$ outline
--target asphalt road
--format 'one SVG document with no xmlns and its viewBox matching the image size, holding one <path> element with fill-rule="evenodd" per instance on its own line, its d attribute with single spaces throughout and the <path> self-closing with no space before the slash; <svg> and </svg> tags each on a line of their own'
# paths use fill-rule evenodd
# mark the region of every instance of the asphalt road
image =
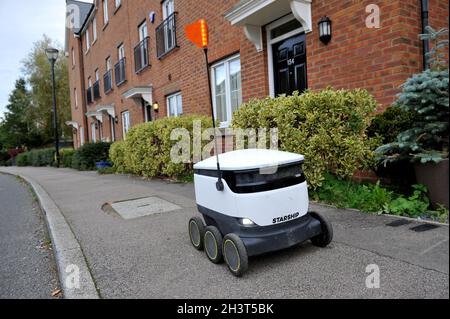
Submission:
<svg viewBox="0 0 450 319">
<path fill-rule="evenodd" d="M 386 216 L 377 216 L 346 210 L 340 210 L 317 205 L 311 207 L 327 216 L 333 223 L 335 239 L 331 245 L 323 249 L 315 247 L 308 242 L 290 249 L 250 259 L 249 270 L 242 278 L 236 278 L 229 273 L 224 264 L 215 265 L 208 261 L 204 253 L 197 251 L 191 246 L 187 233 L 187 223 L 190 217 L 197 214 L 192 184 L 173 184 L 161 181 L 149 181 L 123 176 L 101 176 L 93 172 L 78 172 L 66 169 L 38 168 L 8 168 L 9 172 L 21 173 L 35 180 L 44 187 L 64 214 L 83 250 L 100 294 L 104 298 L 449 298 L 449 231 L 447 225 L 419 233 L 410 229 L 420 224 L 416 222 L 395 227 L 386 225 L 398 219 Z M 179 206 L 180 210 L 125 221 L 119 216 L 102 211 L 102 204 L 141 197 L 156 196 Z M 368 265 L 375 265 L 379 268 L 380 288 L 367 288 Z"/>
<path fill-rule="evenodd" d="M 27 186 L 16 177 L 0 174 L 0 299 L 42 299 L 53 298 L 52 293 L 57 290 L 59 284 L 53 255 L 48 237 L 44 218 L 42 213 Z"/>
</svg>

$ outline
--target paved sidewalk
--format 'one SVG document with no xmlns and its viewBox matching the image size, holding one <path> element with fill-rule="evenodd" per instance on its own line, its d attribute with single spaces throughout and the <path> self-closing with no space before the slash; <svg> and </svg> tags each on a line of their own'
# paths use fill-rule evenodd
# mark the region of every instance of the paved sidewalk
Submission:
<svg viewBox="0 0 450 319">
<path fill-rule="evenodd" d="M 423 232 L 415 232 L 409 229 L 420 224 L 415 222 L 397 227 L 385 226 L 397 218 L 385 216 L 375 216 L 357 212 L 312 205 L 311 209 L 325 213 L 333 223 L 335 234 L 335 241 L 325 249 L 316 248 L 309 243 L 283 251 L 251 259 L 249 270 L 243 278 L 235 278 L 228 271 L 225 265 L 214 265 L 208 261 L 203 252 L 198 252 L 191 247 L 187 233 L 187 222 L 191 216 L 196 214 L 193 186 L 189 184 L 173 184 L 161 181 L 147 181 L 124 176 L 101 176 L 93 172 L 77 172 L 69 169 L 37 168 L 0 168 L 5 172 L 21 174 L 35 180 L 48 192 L 65 216 L 80 244 L 102 298 L 335 298 L 449 298 L 449 228 L 445 226 Z M 172 212 L 127 220 L 113 214 L 105 213 L 101 208 L 104 203 L 140 198 L 149 196 L 156 196 L 182 208 Z M 380 267 L 381 280 L 379 289 L 366 289 L 366 266 L 376 264 Z"/>
<path fill-rule="evenodd" d="M 43 215 L 26 184 L 13 176 L 0 174 L 0 254 L 1 258 L 0 267 L 0 299 L 27 299 L 31 298 L 52 299 L 52 294 L 59 287 L 56 267 Z"/>
</svg>

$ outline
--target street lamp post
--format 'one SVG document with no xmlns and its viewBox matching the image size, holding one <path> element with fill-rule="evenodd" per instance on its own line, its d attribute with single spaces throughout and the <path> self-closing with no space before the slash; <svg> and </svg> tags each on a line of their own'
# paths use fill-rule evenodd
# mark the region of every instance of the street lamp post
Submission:
<svg viewBox="0 0 450 319">
<path fill-rule="evenodd" d="M 56 96 L 55 73 L 55 64 L 58 57 L 59 51 L 54 48 L 46 48 L 46 54 L 48 59 L 51 65 L 52 89 L 53 101 L 53 123 L 55 139 L 55 143 L 56 161 L 57 166 L 59 169 L 60 163 L 59 144 L 58 123 L 57 119 Z"/>
</svg>

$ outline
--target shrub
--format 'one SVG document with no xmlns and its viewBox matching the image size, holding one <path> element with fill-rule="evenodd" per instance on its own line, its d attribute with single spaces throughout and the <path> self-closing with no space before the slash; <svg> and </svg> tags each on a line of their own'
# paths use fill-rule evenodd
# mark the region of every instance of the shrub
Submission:
<svg viewBox="0 0 450 319">
<path fill-rule="evenodd" d="M 373 120 L 367 131 L 369 137 L 373 137 L 380 136 L 382 143 L 390 143 L 395 141 L 399 133 L 408 129 L 412 126 L 417 116 L 415 112 L 406 112 L 401 109 L 398 106 L 394 105 L 389 107 L 382 113 L 376 115 Z"/>
<path fill-rule="evenodd" d="M 434 162 L 438 162 L 448 157 L 449 137 L 449 125 L 448 121 L 449 115 L 449 71 L 439 71 L 427 70 L 407 80 L 397 102 L 401 109 L 405 111 L 413 111 L 418 114 L 412 126 L 399 134 L 395 142 L 384 145 L 378 148 L 376 152 L 378 159 L 386 163 L 407 159 L 413 161 L 420 161 L 421 163 Z"/>
<path fill-rule="evenodd" d="M 356 169 L 371 166 L 373 154 L 372 150 L 379 140 L 368 138 L 366 131 L 377 105 L 375 100 L 367 91 L 358 89 L 350 91 L 342 90 L 334 90 L 329 88 L 319 92 L 307 92 L 301 95 L 295 93 L 291 96 L 283 96 L 258 100 L 253 100 L 245 104 L 233 115 L 233 126 L 239 128 L 268 129 L 277 127 L 279 131 L 279 149 L 305 155 L 305 173 L 311 186 L 315 188 L 319 187 L 324 179 L 327 172 L 331 172 L 340 177 L 350 177 Z"/>
<path fill-rule="evenodd" d="M 96 163 L 102 161 L 107 161 L 109 158 L 109 151 L 112 143 L 100 142 L 98 143 L 90 143 L 84 145 L 76 151 L 74 153 L 72 156 L 72 168 L 80 170 L 96 170 Z"/>
<path fill-rule="evenodd" d="M 113 167 L 116 172 L 121 173 L 125 173 L 127 172 L 125 162 L 125 155 L 126 153 L 125 146 L 126 148 L 125 141 L 119 141 L 112 144 L 109 153 L 110 158 L 113 163 Z"/>
<path fill-rule="evenodd" d="M 406 216 L 412 217 L 414 218 L 419 217 L 427 213 L 430 203 L 428 198 L 426 194 L 427 190 L 426 186 L 422 185 L 413 185 L 413 194 L 406 198 L 403 196 L 398 197 L 387 205 L 386 206 L 385 211 L 390 214 Z"/>
<path fill-rule="evenodd" d="M 8 161 L 10 157 L 7 151 L 5 150 L 0 150 L 0 166 L 5 166 L 7 165 L 7 161 Z"/>
<path fill-rule="evenodd" d="M 62 149 L 60 153 L 60 163 L 62 167 L 71 168 L 72 166 L 72 159 L 75 152 L 73 149 Z"/>
<path fill-rule="evenodd" d="M 38 149 L 17 155 L 16 162 L 17 166 L 32 166 L 36 167 L 53 166 L 55 162 L 54 161 L 54 155 L 55 153 L 53 148 L 49 149 Z"/>
<path fill-rule="evenodd" d="M 193 128 L 193 124 L 195 120 L 201 121 L 202 128 L 210 128 L 212 124 L 208 117 L 200 116 L 184 116 L 182 117 L 176 117 L 166 118 L 135 126 L 128 131 L 125 142 L 116 142 L 110 152 L 112 161 L 119 172 L 125 172 L 134 174 L 149 178 L 160 176 L 161 177 L 177 178 L 191 174 L 193 169 L 192 161 L 189 163 L 174 163 L 171 159 L 171 149 L 179 140 L 171 140 L 171 134 L 173 129 L 180 128 L 189 131 L 192 138 Z M 202 141 L 204 146 L 208 141 Z M 191 154 L 193 153 L 191 142 Z"/>
<path fill-rule="evenodd" d="M 22 153 L 18 155 L 17 154 L 16 161 L 16 165 L 20 167 L 29 166 L 31 166 L 31 162 L 30 158 L 29 153 Z"/>
</svg>

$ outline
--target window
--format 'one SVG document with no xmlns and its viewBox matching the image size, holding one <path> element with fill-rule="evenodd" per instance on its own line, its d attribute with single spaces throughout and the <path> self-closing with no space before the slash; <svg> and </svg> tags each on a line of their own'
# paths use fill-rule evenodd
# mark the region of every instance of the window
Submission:
<svg viewBox="0 0 450 319">
<path fill-rule="evenodd" d="M 115 0 L 115 7 L 118 8 L 121 4 L 121 0 Z"/>
<path fill-rule="evenodd" d="M 165 0 L 162 4 L 163 13 L 163 17 L 164 21 L 166 19 L 174 13 L 174 0 Z"/>
<path fill-rule="evenodd" d="M 93 91 L 94 99 L 99 99 L 100 97 L 100 78 L 99 69 L 96 69 L 95 72 L 95 81 L 93 85 Z"/>
<path fill-rule="evenodd" d="M 76 62 L 75 54 L 74 49 L 73 47 L 71 51 L 72 59 L 72 66 L 75 66 Z"/>
<path fill-rule="evenodd" d="M 91 123 L 91 142 L 96 143 L 96 125 L 95 123 Z"/>
<path fill-rule="evenodd" d="M 176 15 L 174 9 L 174 0 L 165 0 L 162 4 L 163 17 L 163 21 L 156 29 L 157 55 L 158 58 L 160 58 L 172 50 L 177 47 L 176 38 Z"/>
<path fill-rule="evenodd" d="M 110 121 L 111 137 L 111 142 L 115 142 L 115 121 L 114 117 L 110 116 L 109 119 L 110 117 Z"/>
<path fill-rule="evenodd" d="M 125 138 L 126 135 L 130 128 L 130 115 L 128 111 L 126 111 L 122 113 L 122 119 L 123 137 Z"/>
<path fill-rule="evenodd" d="M 124 44 L 121 44 L 118 48 L 118 59 L 121 60 L 125 57 L 125 51 Z"/>
<path fill-rule="evenodd" d="M 91 43 L 90 42 L 89 28 L 87 28 L 85 33 L 86 43 L 86 52 L 89 51 Z"/>
<path fill-rule="evenodd" d="M 149 65 L 148 52 L 148 33 L 147 22 L 145 21 L 138 27 L 139 39 L 139 44 L 134 48 L 135 68 L 135 72 L 138 73 L 143 70 L 143 69 Z"/>
<path fill-rule="evenodd" d="M 80 139 L 80 146 L 82 146 L 86 143 L 85 142 L 84 127 L 80 127 L 79 131 Z"/>
<path fill-rule="evenodd" d="M 93 21 L 92 25 L 93 23 L 93 41 L 95 42 L 97 39 L 97 21 L 96 17 L 94 17 Z"/>
<path fill-rule="evenodd" d="M 87 102 L 88 104 L 93 102 L 92 81 L 91 77 L 89 77 L 88 80 L 87 97 Z"/>
<path fill-rule="evenodd" d="M 212 89 L 215 118 L 219 120 L 221 127 L 227 127 L 231 121 L 233 112 L 237 110 L 242 103 L 241 73 L 240 58 L 239 56 L 235 56 L 224 61 L 222 61 L 213 66 L 211 70 L 212 76 Z"/>
<path fill-rule="evenodd" d="M 105 25 L 109 22 L 108 7 L 108 0 L 103 0 L 103 17 L 104 25 Z"/>
<path fill-rule="evenodd" d="M 79 108 L 78 107 L 78 101 L 77 90 L 78 89 L 74 88 L 74 99 L 75 109 Z"/>
<path fill-rule="evenodd" d="M 167 97 L 167 113 L 169 117 L 175 116 L 179 116 L 183 114 L 182 100 L 182 96 L 181 93 L 177 93 Z"/>
<path fill-rule="evenodd" d="M 104 76 L 104 92 L 107 93 L 111 91 L 112 89 L 112 66 L 111 59 L 109 56 L 106 60 L 106 72 Z"/>
<path fill-rule="evenodd" d="M 119 60 L 117 64 L 116 62 L 115 69 L 115 81 L 117 86 L 118 86 L 124 83 L 126 79 L 125 76 L 126 76 L 125 71 L 125 49 L 123 44 L 121 44 L 118 48 L 118 58 Z"/>
<path fill-rule="evenodd" d="M 92 88 L 92 81 L 91 77 L 88 77 L 88 88 Z"/>
</svg>

